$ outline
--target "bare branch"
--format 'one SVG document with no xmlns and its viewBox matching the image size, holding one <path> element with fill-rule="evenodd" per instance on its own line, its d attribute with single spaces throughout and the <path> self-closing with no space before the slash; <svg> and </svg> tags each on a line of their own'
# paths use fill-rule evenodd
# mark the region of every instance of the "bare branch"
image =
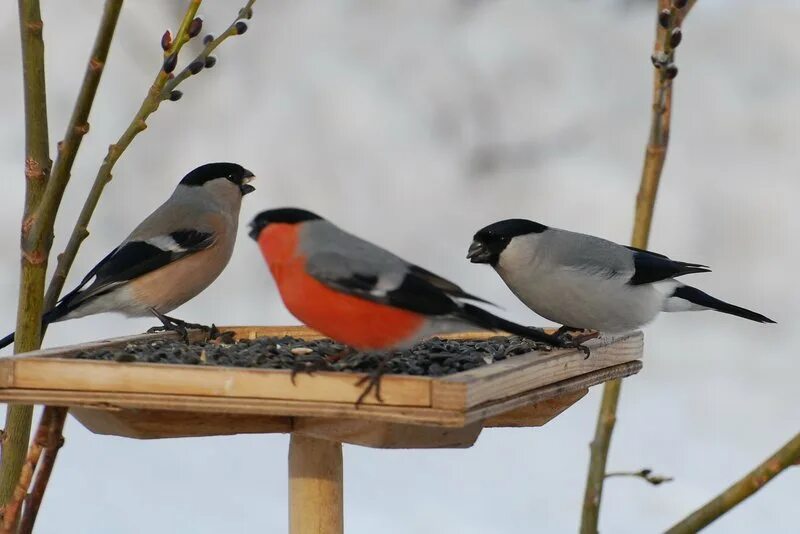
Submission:
<svg viewBox="0 0 800 534">
<path fill-rule="evenodd" d="M 649 236 L 658 186 L 668 146 L 671 114 L 672 82 L 677 74 L 677 68 L 674 64 L 674 53 L 681 40 L 680 25 L 695 2 L 679 2 L 675 0 L 658 0 L 657 26 L 653 57 L 655 67 L 651 124 L 639 191 L 637 195 L 632 244 L 636 248 L 646 248 Z M 605 384 L 591 449 L 590 461 L 584 498 L 581 525 L 581 534 L 593 534 L 598 531 L 599 511 L 611 438 L 616 420 L 616 414 L 621 388 L 621 380 L 617 379 Z"/>
<path fill-rule="evenodd" d="M 185 43 L 195 35 L 190 36 L 189 32 L 201 0 L 193 0 L 188 8 L 174 41 L 168 33 L 162 39 L 162 46 L 168 46 L 164 53 L 164 62 L 140 107 L 130 124 L 115 144 L 110 145 L 107 155 L 98 172 L 64 251 L 58 258 L 58 263 L 47 290 L 46 302 L 49 306 L 55 304 L 63 288 L 66 278 L 83 240 L 89 235 L 88 226 L 104 188 L 111 181 L 113 168 L 120 156 L 130 145 L 138 134 L 146 129 L 149 116 L 156 111 L 163 100 L 168 99 L 175 87 L 189 75 L 183 76 L 183 72 L 174 78 L 172 73 L 177 63 L 178 54 Z M 252 14 L 252 6 L 255 0 L 250 0 L 245 8 L 241 9 L 231 27 L 244 24 L 240 19 Z M 217 39 L 213 47 L 208 43 L 204 52 L 212 50 L 233 33 L 229 33 L 230 28 Z M 196 32 L 197 22 L 192 30 Z M 177 83 L 170 82 L 178 79 Z M 164 89 L 169 85 L 170 90 Z"/>
<path fill-rule="evenodd" d="M 704 528 L 721 516 L 761 489 L 771 480 L 784 470 L 800 461 L 800 432 L 779 450 L 744 477 L 668 530 L 666 534 L 683 534 L 695 533 Z"/>
<path fill-rule="evenodd" d="M 670 482 L 675 480 L 671 477 L 653 474 L 651 469 L 646 468 L 639 471 L 631 472 L 609 472 L 605 474 L 605 478 L 620 477 L 627 477 L 640 478 L 649 483 L 655 486 L 662 484 L 666 482 Z"/>
<path fill-rule="evenodd" d="M 42 431 L 45 433 L 44 449 L 41 456 L 41 464 L 36 472 L 36 476 L 33 485 L 25 503 L 25 507 L 17 534 L 31 534 L 47 486 L 59 451 L 65 442 L 62 433 L 68 411 L 67 407 L 55 407 L 47 406 L 44 410 L 37 435 Z M 50 413 L 45 427 L 45 414 Z"/>
<path fill-rule="evenodd" d="M 74 108 L 63 139 L 58 145 L 58 151 L 46 189 L 33 217 L 33 225 L 29 237 L 32 247 L 49 253 L 55 219 L 60 203 L 69 180 L 72 166 L 84 135 L 89 131 L 88 119 L 105 64 L 124 0 L 108 0 L 105 4 L 99 27 Z M 50 309 L 54 303 L 45 303 L 44 309 Z"/>
<path fill-rule="evenodd" d="M 45 190 L 50 168 L 48 123 L 47 118 L 43 31 L 39 0 L 19 0 L 18 5 L 22 54 L 25 114 L 25 165 L 26 197 L 21 232 L 21 272 L 17 312 L 16 333 L 14 350 L 18 353 L 36 349 L 40 346 L 41 318 L 46 270 L 46 256 L 30 247 L 26 239 L 31 227 L 31 218 Z M 2 444 L 2 465 L 0 469 L 0 504 L 8 503 L 21 470 L 30 433 L 32 406 L 8 405 L 6 415 L 6 430 Z"/>
</svg>

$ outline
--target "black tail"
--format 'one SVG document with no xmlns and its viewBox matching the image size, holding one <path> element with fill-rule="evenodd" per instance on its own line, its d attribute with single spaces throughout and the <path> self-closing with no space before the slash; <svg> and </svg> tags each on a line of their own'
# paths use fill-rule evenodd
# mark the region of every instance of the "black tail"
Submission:
<svg viewBox="0 0 800 534">
<path fill-rule="evenodd" d="M 15 332 L 12 332 L 0 340 L 0 349 L 1 349 L 13 343 L 15 339 Z"/>
<path fill-rule="evenodd" d="M 73 309 L 69 306 L 69 302 L 65 302 L 66 299 L 62 299 L 54 308 L 44 314 L 42 318 L 42 327 L 43 331 L 50 323 L 57 321 Z M 15 342 L 15 331 L 0 339 L 0 349 L 10 345 Z"/>
<path fill-rule="evenodd" d="M 757 322 L 764 323 L 774 323 L 776 322 L 761 314 L 752 311 L 717 299 L 700 290 L 693 287 L 684 285 L 676 288 L 672 296 L 686 300 L 697 305 Z"/>
<path fill-rule="evenodd" d="M 503 331 L 556 347 L 568 347 L 567 342 L 555 336 L 547 334 L 538 329 L 523 326 L 499 317 L 485 310 L 471 304 L 463 303 L 461 309 L 460 317 L 482 328 Z"/>
<path fill-rule="evenodd" d="M 711 272 L 711 269 L 707 266 L 699 264 L 689 263 L 676 261 L 672 261 L 679 267 L 679 271 L 672 276 L 674 277 L 681 276 L 689 274 Z"/>
</svg>

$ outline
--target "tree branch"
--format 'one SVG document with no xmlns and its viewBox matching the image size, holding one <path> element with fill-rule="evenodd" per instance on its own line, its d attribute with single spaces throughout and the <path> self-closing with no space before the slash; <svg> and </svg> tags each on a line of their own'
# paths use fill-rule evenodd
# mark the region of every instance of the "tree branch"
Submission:
<svg viewBox="0 0 800 534">
<path fill-rule="evenodd" d="M 61 435 L 67 412 L 67 408 L 45 407 L 35 436 L 30 448 L 18 482 L 14 490 L 13 498 L 5 507 L 0 534 L 10 534 L 14 532 L 22 505 L 28 495 L 27 489 L 36 472 L 37 481 L 31 494 L 18 533 L 31 532 L 32 528 L 31 519 L 27 520 L 31 527 L 26 529 L 26 517 L 30 517 L 32 512 L 34 519 L 37 512 L 44 492 L 43 488 L 37 492 L 37 487 L 43 476 L 49 478 L 55 456 L 63 441 Z M 44 460 L 41 468 L 37 472 L 37 466 L 44 451 Z"/>
<path fill-rule="evenodd" d="M 653 474 L 651 469 L 646 468 L 635 472 L 609 472 L 605 474 L 605 478 L 620 477 L 640 478 L 652 485 L 656 486 L 664 483 L 673 481 L 673 477 Z"/>
<path fill-rule="evenodd" d="M 55 407 L 47 406 L 44 410 L 37 435 L 44 428 L 46 439 L 42 456 L 41 464 L 36 472 L 36 476 L 33 485 L 25 503 L 25 507 L 17 534 L 31 534 L 59 451 L 64 444 L 63 429 L 68 411 L 67 407 Z M 47 422 L 45 427 L 45 415 L 50 412 Z"/>
<path fill-rule="evenodd" d="M 666 534 L 687 534 L 697 532 L 761 489 L 771 480 L 787 468 L 800 461 L 800 432 L 780 449 L 747 475 L 668 530 Z"/>
<path fill-rule="evenodd" d="M 164 63 L 133 119 L 125 131 L 115 144 L 110 145 L 107 155 L 98 172 L 64 251 L 59 257 L 56 269 L 47 290 L 46 302 L 49 306 L 55 304 L 62 290 L 68 274 L 83 240 L 89 235 L 88 226 L 104 188 L 111 181 L 113 167 L 121 155 L 129 146 L 137 135 L 146 129 L 149 116 L 157 110 L 162 101 L 169 99 L 177 85 L 191 75 L 183 72 L 173 77 L 172 72 L 177 62 L 178 53 L 185 43 L 195 35 L 189 36 L 189 30 L 201 0 L 192 0 L 173 42 L 167 33 L 161 43 L 167 45 L 164 54 Z M 241 9 L 233 24 L 218 38 L 209 42 L 198 57 L 202 57 L 204 61 L 210 52 L 231 35 L 237 35 L 244 32 L 237 30 L 231 33 L 231 28 L 242 28 L 240 18 L 249 18 L 252 14 L 252 6 L 256 0 L 249 0 L 245 8 Z M 184 71 L 196 63 L 195 59 Z"/>
<path fill-rule="evenodd" d="M 695 2 L 683 0 L 658 0 L 658 22 L 654 47 L 653 62 L 655 67 L 651 124 L 639 191 L 637 195 L 632 244 L 636 248 L 646 248 L 649 236 L 658 186 L 666 155 L 670 129 L 672 90 L 672 81 L 677 74 L 677 68 L 674 64 L 674 53 L 682 37 L 680 25 Z M 608 455 L 621 389 L 621 380 L 617 379 L 605 384 L 596 426 L 595 436 L 590 446 L 590 461 L 584 498 L 581 525 L 581 534 L 595 534 L 598 530 L 599 512 Z"/>
<path fill-rule="evenodd" d="M 44 286 L 47 265 L 46 258 L 27 246 L 27 238 L 30 228 L 30 219 L 44 192 L 47 182 L 50 166 L 44 58 L 43 25 L 38 0 L 19 0 L 18 4 L 23 68 L 26 152 L 25 163 L 26 194 L 21 233 L 21 272 L 18 302 L 15 344 L 14 349 L 16 353 L 32 350 L 39 348 Z M 32 406 L 8 405 L 6 415 L 6 429 L 2 441 L 2 466 L 0 470 L 0 505 L 8 502 L 21 469 L 30 433 Z"/>
<path fill-rule="evenodd" d="M 124 0 L 106 0 L 99 27 L 75 105 L 63 140 L 59 143 L 56 159 L 45 191 L 32 220 L 32 229 L 29 236 L 33 247 L 46 250 L 49 255 L 55 218 L 70 177 L 72 167 L 83 137 L 89 130 L 88 119 L 102 74 Z M 44 310 L 52 308 L 56 302 L 45 302 Z"/>
</svg>

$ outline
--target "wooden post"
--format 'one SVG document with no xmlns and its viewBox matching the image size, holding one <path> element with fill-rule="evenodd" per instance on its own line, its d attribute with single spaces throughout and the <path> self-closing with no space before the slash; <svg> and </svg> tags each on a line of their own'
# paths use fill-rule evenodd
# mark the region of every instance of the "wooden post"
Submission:
<svg viewBox="0 0 800 534">
<path fill-rule="evenodd" d="M 290 439 L 289 458 L 289 534 L 343 534 L 343 464 L 341 443 L 293 434 Z"/>
</svg>

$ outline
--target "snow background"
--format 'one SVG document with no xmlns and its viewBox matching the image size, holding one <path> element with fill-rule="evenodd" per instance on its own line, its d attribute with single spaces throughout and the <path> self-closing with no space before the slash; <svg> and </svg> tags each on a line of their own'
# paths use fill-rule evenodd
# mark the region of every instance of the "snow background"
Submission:
<svg viewBox="0 0 800 534">
<path fill-rule="evenodd" d="M 515 321 L 546 324 L 519 303 L 490 269 L 469 264 L 463 257 L 475 229 L 513 215 L 628 242 L 648 126 L 652 69 L 649 59 L 654 28 L 653 3 L 639 0 L 579 2 L 489 0 L 279 2 L 260 1 L 247 34 L 220 47 L 217 66 L 184 84 L 181 102 L 164 104 L 117 165 L 67 285 L 71 286 L 171 192 L 179 178 L 196 165 L 213 160 L 238 161 L 259 175 L 242 211 L 242 227 L 260 210 L 287 205 L 304 206 L 500 304 Z M 692 280 L 709 293 L 772 316 L 780 324 L 768 327 L 717 314 L 665 314 L 646 330 L 646 368 L 624 385 L 609 470 L 651 469 L 677 479 L 656 489 L 634 479 L 613 479 L 606 485 L 600 530 L 617 534 L 661 531 L 705 501 L 783 444 L 799 427 L 797 296 L 796 284 L 800 150 L 800 5 L 792 1 L 701 0 L 686 22 L 678 63 L 671 142 L 649 246 L 679 259 L 709 264 L 716 272 Z M 578 526 L 588 455 L 601 388 L 542 429 L 488 430 L 470 450 L 386 451 L 345 447 L 345 517 L 347 533 L 478 533 L 573 532 Z M 37 533 L 285 532 L 287 524 L 286 435 L 142 441 L 92 435 L 72 419 L 38 524 Z M 159 37 L 167 26 L 175 27 L 183 3 L 151 0 L 126 3 L 80 156 L 58 222 L 54 251 L 60 251 L 105 152 L 134 115 L 160 63 Z M 9 251 L 0 264 L 0 325 L 13 326 L 18 279 L 17 242 L 23 195 L 23 115 L 18 28 L 14 3 L 0 4 L 0 118 L 0 173 L 7 179 L 0 203 L 0 246 Z M 177 313 L 191 321 L 236 324 L 291 324 L 257 250 L 242 228 L 236 255 L 217 283 Z M 100 0 L 43 3 L 52 146 L 63 136 L 102 8 Z M 800 471 L 792 469 L 717 523 L 708 532 L 798 532 Z M 53 325 L 46 346 L 143 331 L 154 322 L 107 315 Z M 229 24 L 238 3 L 205 2 L 206 31 L 217 33 Z"/>
</svg>

